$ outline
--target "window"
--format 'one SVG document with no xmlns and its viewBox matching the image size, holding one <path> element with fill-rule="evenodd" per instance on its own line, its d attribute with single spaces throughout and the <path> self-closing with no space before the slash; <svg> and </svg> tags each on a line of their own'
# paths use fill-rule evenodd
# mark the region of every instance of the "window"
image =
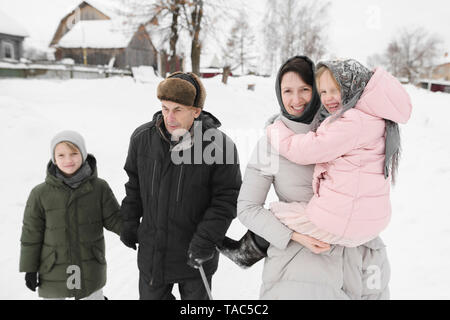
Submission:
<svg viewBox="0 0 450 320">
<path fill-rule="evenodd" d="M 2 44 L 3 50 L 3 54 L 4 58 L 11 59 L 15 59 L 14 45 L 13 44 L 9 42 L 3 41 Z"/>
</svg>

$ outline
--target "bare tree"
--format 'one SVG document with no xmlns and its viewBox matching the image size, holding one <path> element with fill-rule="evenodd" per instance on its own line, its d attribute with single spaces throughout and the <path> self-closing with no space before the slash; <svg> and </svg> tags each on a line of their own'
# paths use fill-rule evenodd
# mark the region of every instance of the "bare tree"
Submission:
<svg viewBox="0 0 450 320">
<path fill-rule="evenodd" d="M 233 4 L 228 0 L 184 0 L 183 11 L 183 24 L 189 33 L 191 40 L 191 54 L 192 72 L 198 75 L 200 74 L 201 56 L 203 49 L 203 45 L 205 40 L 211 37 L 209 40 L 213 39 L 217 40 L 216 34 L 222 30 L 222 25 L 218 21 L 224 22 L 231 16 L 234 11 L 232 8 Z"/>
<path fill-rule="evenodd" d="M 261 22 L 262 26 L 263 41 L 265 45 L 265 49 L 263 53 L 264 60 L 267 67 L 264 68 L 263 73 L 270 74 L 280 63 L 279 49 L 281 44 L 281 40 L 279 37 L 278 24 L 277 1 L 266 1 L 266 7 L 265 14 Z"/>
<path fill-rule="evenodd" d="M 329 3 L 323 3 L 319 1 L 317 2 L 304 2 L 298 9 L 298 14 L 299 16 L 296 20 L 296 26 L 297 34 L 294 40 L 294 48 L 297 54 L 302 53 L 315 61 L 321 59 L 326 52 L 326 48 L 325 44 L 327 40 L 324 32 L 325 28 L 326 21 L 327 23 Z"/>
<path fill-rule="evenodd" d="M 202 47 L 200 36 L 202 30 L 204 19 L 203 20 L 204 12 L 204 0 L 192 0 L 190 1 L 185 1 L 182 8 L 183 8 L 184 17 L 189 33 L 191 37 L 191 54 L 192 72 L 199 76 L 200 74 L 200 62 Z"/>
<path fill-rule="evenodd" d="M 241 67 L 241 74 L 243 74 L 247 71 L 254 72 L 255 66 L 253 62 L 255 58 L 254 51 L 255 37 L 250 26 L 247 21 L 247 16 L 245 12 L 241 11 L 231 28 L 230 35 L 227 41 L 226 46 L 223 51 L 224 61 L 231 67 L 231 71 Z"/>
<path fill-rule="evenodd" d="M 266 12 L 263 23 L 264 40 L 266 49 L 266 53 L 271 65 L 276 65 L 294 55 L 306 55 L 314 60 L 318 60 L 325 54 L 326 50 L 325 44 L 327 40 L 325 34 L 329 3 L 320 0 L 315 2 L 309 1 L 283 0 L 268 0 L 266 4 Z"/>
<path fill-rule="evenodd" d="M 177 45 L 179 40 L 181 27 L 182 11 L 185 0 L 124 0 L 124 4 L 127 9 L 122 12 L 128 17 L 130 26 L 135 28 L 136 25 L 143 24 L 147 27 L 157 28 L 158 33 L 163 36 L 162 42 L 168 41 L 169 45 L 169 71 L 172 72 L 176 71 L 177 55 Z M 158 48 L 162 51 L 166 51 L 164 49 Z"/>
<path fill-rule="evenodd" d="M 411 82 L 415 82 L 421 74 L 425 73 L 427 68 L 431 67 L 439 52 L 439 45 L 442 43 L 438 36 L 429 34 L 425 29 L 421 28 L 409 30 L 403 30 L 397 42 L 399 48 L 401 61 L 400 70 L 401 75 L 407 77 Z"/>
<path fill-rule="evenodd" d="M 210 32 L 214 32 L 215 27 L 215 23 L 219 16 L 222 19 L 228 15 L 229 7 L 226 1 L 220 0 L 121 0 L 126 3 L 129 13 L 133 20 L 143 22 L 152 28 L 158 36 L 163 35 L 163 41 L 170 43 L 170 70 L 174 70 L 176 56 L 180 40 L 184 45 L 185 33 L 190 37 L 190 51 L 192 67 L 192 72 L 198 75 L 200 74 L 200 62 L 203 45 L 204 40 Z"/>
<path fill-rule="evenodd" d="M 422 27 L 411 29 L 404 29 L 400 31 L 398 36 L 390 41 L 384 52 L 380 55 L 374 55 L 370 57 L 368 61 L 372 64 L 376 63 L 383 66 L 396 77 L 403 77 L 407 78 L 409 82 L 416 82 L 420 76 L 426 74 L 429 69 L 433 64 L 439 52 L 439 48 L 442 41 L 437 35 L 431 34 Z"/>
</svg>

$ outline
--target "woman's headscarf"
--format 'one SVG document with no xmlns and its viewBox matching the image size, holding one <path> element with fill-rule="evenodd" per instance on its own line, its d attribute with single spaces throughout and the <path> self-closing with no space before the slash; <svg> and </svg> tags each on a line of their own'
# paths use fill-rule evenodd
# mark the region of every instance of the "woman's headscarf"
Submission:
<svg viewBox="0 0 450 320">
<path fill-rule="evenodd" d="M 283 116 L 293 121 L 307 124 L 311 124 L 319 109 L 321 104 L 320 98 L 317 91 L 316 84 L 314 79 L 315 69 L 314 63 L 306 56 L 294 56 L 286 61 L 279 69 L 276 81 L 276 93 L 277 97 Z M 282 100 L 281 87 L 281 82 L 283 75 L 288 72 L 295 72 L 302 78 L 304 82 L 312 86 L 312 97 L 311 101 L 307 104 L 301 116 L 297 117 L 292 115 L 287 112 Z M 293 67 L 286 68 L 286 66 L 296 59 L 302 60 L 299 68 L 291 68 Z"/>
</svg>

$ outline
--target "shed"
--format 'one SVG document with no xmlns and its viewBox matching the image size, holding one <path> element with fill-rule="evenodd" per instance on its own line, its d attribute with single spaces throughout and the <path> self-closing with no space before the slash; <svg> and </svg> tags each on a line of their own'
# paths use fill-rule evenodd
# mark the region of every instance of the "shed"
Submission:
<svg viewBox="0 0 450 320">
<path fill-rule="evenodd" d="M 123 21 L 112 14 L 113 10 L 109 12 L 102 8 L 101 10 L 93 5 L 94 1 L 84 1 L 71 12 L 62 19 L 51 42 L 51 47 L 56 49 L 55 56 L 58 60 L 69 58 L 73 59 L 78 64 L 101 65 L 108 65 L 119 68 L 129 68 L 142 65 L 151 66 L 156 69 L 158 65 L 158 53 L 152 42 L 148 33 L 143 25 L 139 26 L 137 30 L 131 31 L 127 25 Z"/>
</svg>

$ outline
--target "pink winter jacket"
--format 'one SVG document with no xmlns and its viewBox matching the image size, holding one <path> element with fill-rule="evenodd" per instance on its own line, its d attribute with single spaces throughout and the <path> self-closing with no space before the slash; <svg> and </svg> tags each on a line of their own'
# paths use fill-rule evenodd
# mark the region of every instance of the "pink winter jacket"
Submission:
<svg viewBox="0 0 450 320">
<path fill-rule="evenodd" d="M 306 207 L 307 216 L 317 227 L 336 235 L 351 239 L 361 239 L 378 235 L 389 223 L 391 214 L 390 193 L 390 178 L 385 180 L 384 173 L 385 147 L 385 119 L 400 123 L 406 123 L 410 117 L 412 109 L 410 97 L 397 79 L 381 68 L 377 68 L 355 107 L 347 111 L 339 118 L 333 122 L 329 116 L 315 132 L 294 135 L 280 120 L 268 128 L 268 135 L 274 148 L 283 156 L 293 162 L 304 165 L 316 164 L 313 177 L 313 187 L 314 195 Z"/>
</svg>

